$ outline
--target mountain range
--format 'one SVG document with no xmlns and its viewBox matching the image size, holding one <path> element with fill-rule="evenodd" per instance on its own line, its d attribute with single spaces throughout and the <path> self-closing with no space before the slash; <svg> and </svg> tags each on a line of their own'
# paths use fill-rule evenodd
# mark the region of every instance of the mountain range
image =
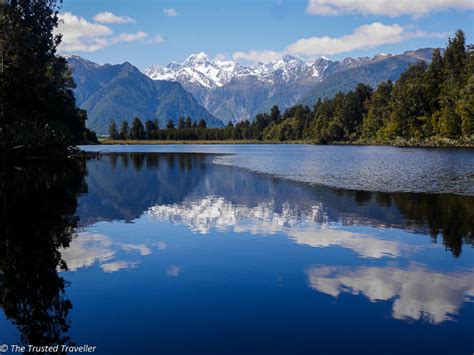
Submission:
<svg viewBox="0 0 474 355">
<path fill-rule="evenodd" d="M 304 60 L 295 56 L 285 56 L 276 61 L 246 65 L 233 61 L 212 60 L 203 52 L 189 56 L 182 64 L 172 62 L 165 66 L 154 65 L 143 72 L 153 80 L 167 80 L 181 83 L 210 113 L 219 118 L 225 123 L 251 119 L 258 113 L 269 110 L 274 103 L 284 108 L 300 103 L 312 105 L 320 98 L 333 96 L 339 91 L 345 92 L 354 88 L 359 82 L 374 86 L 385 80 L 395 81 L 408 66 L 421 60 L 430 62 L 433 48 L 425 48 L 414 51 L 408 51 L 398 55 L 380 54 L 373 57 L 347 58 L 341 61 L 332 61 L 324 57 L 314 60 Z"/>
<path fill-rule="evenodd" d="M 194 120 L 204 119 L 210 127 L 222 127 L 223 123 L 211 114 L 197 102 L 193 95 L 184 89 L 179 83 L 170 81 L 152 80 L 142 73 L 135 67 L 129 63 L 125 63 L 118 65 L 100 65 L 76 56 L 66 57 L 76 84 L 74 92 L 78 106 L 86 110 L 88 114 L 87 126 L 100 134 L 106 134 L 111 120 L 114 119 L 118 124 L 123 120 L 127 120 L 130 124 L 134 117 L 138 117 L 143 120 L 150 119 L 158 119 L 160 126 L 164 127 L 170 118 L 176 123 L 180 116 L 190 116 Z"/>
<path fill-rule="evenodd" d="M 339 91 L 346 92 L 356 87 L 357 83 L 365 83 L 374 87 L 382 81 L 391 80 L 395 82 L 407 67 L 419 61 L 430 61 L 434 48 L 424 48 L 396 55 L 388 54 L 379 54 L 373 57 L 347 58 L 340 61 L 333 61 L 323 57 L 313 60 L 307 60 L 294 56 L 285 56 L 276 61 L 246 65 L 230 60 L 213 60 L 204 52 L 189 56 L 183 63 L 172 62 L 165 66 L 154 65 L 142 72 L 128 62 L 118 65 L 101 65 L 77 56 L 68 56 L 67 59 L 77 86 L 74 92 L 78 106 L 88 111 L 88 127 L 100 134 L 106 133 L 110 120 L 114 119 L 118 122 L 125 119 L 130 122 L 136 115 L 142 119 L 158 119 L 162 128 L 170 118 L 176 123 L 179 116 L 189 116 L 194 120 L 205 119 L 209 127 L 221 127 L 229 122 L 237 122 L 247 119 L 252 120 L 257 113 L 267 111 L 274 105 L 279 105 L 281 109 L 300 103 L 312 106 L 319 98 L 332 97 Z"/>
</svg>

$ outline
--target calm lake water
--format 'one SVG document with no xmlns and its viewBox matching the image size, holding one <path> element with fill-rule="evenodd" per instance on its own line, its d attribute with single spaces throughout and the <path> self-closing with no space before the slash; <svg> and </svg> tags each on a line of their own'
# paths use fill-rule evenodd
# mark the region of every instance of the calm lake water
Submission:
<svg viewBox="0 0 474 355">
<path fill-rule="evenodd" d="M 96 354 L 470 354 L 474 351 L 474 150 L 406 149 L 371 147 L 278 146 L 111 146 L 85 147 L 90 151 L 103 151 L 102 156 L 84 161 L 64 163 L 32 162 L 28 165 L 1 169 L 0 290 L 0 344 L 69 344 L 97 346 Z"/>
</svg>

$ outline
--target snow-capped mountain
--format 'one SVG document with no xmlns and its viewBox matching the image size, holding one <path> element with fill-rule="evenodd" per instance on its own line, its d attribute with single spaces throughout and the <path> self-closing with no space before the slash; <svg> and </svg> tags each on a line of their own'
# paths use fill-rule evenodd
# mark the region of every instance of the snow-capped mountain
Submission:
<svg viewBox="0 0 474 355">
<path fill-rule="evenodd" d="M 179 82 L 212 114 L 225 122 L 235 122 L 247 119 L 252 120 L 256 114 L 269 109 L 272 105 L 277 104 L 284 108 L 300 103 L 310 104 L 315 102 L 319 97 L 330 96 L 337 92 L 350 90 L 359 82 L 374 85 L 383 80 L 395 80 L 411 64 L 419 60 L 430 60 L 433 49 L 427 48 L 395 55 L 381 53 L 373 57 L 347 58 L 340 61 L 332 61 L 324 57 L 311 60 L 305 60 L 296 56 L 287 55 L 275 61 L 245 65 L 231 60 L 213 60 L 204 52 L 190 55 L 183 63 L 172 62 L 165 66 L 153 65 L 143 72 L 152 79 Z M 331 80 L 336 74 L 341 75 Z M 331 84 L 326 84 L 326 79 Z"/>
<path fill-rule="evenodd" d="M 181 64 L 174 62 L 169 63 L 167 66 L 163 67 L 159 65 L 155 65 L 145 70 L 145 74 L 155 80 L 166 80 L 184 82 L 195 83 L 207 88 L 213 88 L 220 87 L 229 82 L 238 71 L 240 66 L 238 63 L 230 61 L 211 61 L 205 53 L 201 52 L 190 56 Z"/>
<path fill-rule="evenodd" d="M 247 66 L 234 61 L 211 60 L 205 52 L 200 53 L 191 55 L 181 64 L 172 62 L 165 66 L 156 64 L 145 70 L 144 73 L 154 80 L 163 80 L 178 81 L 182 83 L 197 84 L 209 89 L 221 87 L 228 83 L 235 78 L 240 78 L 251 76 L 265 83 L 288 82 L 293 82 L 309 77 L 316 78 L 321 77 L 331 62 L 324 57 L 314 61 L 305 61 L 295 56 L 285 56 L 281 59 L 277 61 L 262 63 L 262 62 Z"/>
<path fill-rule="evenodd" d="M 231 60 L 213 60 L 204 52 L 189 56 L 183 63 L 172 62 L 165 66 L 154 65 L 143 72 L 152 79 L 174 81 L 181 83 L 185 89 L 192 93 L 199 102 L 207 109 L 225 122 L 250 119 L 258 112 L 267 108 L 268 102 L 273 103 L 272 97 L 279 96 L 275 103 L 285 107 L 295 104 L 301 99 L 307 87 L 319 82 L 328 74 L 335 71 L 338 63 L 322 58 L 312 61 L 306 61 L 295 56 L 285 56 L 279 60 L 271 62 L 246 65 Z"/>
</svg>

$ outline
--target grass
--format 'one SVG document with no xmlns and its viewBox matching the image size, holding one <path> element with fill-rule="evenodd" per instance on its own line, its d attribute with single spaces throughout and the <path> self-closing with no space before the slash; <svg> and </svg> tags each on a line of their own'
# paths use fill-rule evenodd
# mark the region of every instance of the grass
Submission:
<svg viewBox="0 0 474 355">
<path fill-rule="evenodd" d="M 455 147 L 474 148 L 474 137 L 467 137 L 456 139 L 452 139 L 433 137 L 432 138 L 420 140 L 397 138 L 390 141 L 379 141 L 373 140 L 367 141 L 361 140 L 350 142 L 333 142 L 328 145 L 361 145 L 384 146 L 407 147 Z M 100 139 L 100 144 L 121 145 L 135 145 L 139 144 L 144 145 L 160 145 L 183 144 L 199 144 L 204 145 L 227 144 L 313 144 L 313 142 L 307 141 L 270 141 L 248 140 L 112 140 L 107 138 Z"/>
<path fill-rule="evenodd" d="M 282 142 L 270 141 L 248 140 L 113 140 L 105 138 L 106 139 L 100 139 L 100 144 L 125 145 L 134 145 L 138 144 L 147 145 L 159 145 L 182 144 L 205 144 L 209 145 L 218 144 L 306 144 L 306 142 L 298 141 L 288 141 Z"/>
</svg>

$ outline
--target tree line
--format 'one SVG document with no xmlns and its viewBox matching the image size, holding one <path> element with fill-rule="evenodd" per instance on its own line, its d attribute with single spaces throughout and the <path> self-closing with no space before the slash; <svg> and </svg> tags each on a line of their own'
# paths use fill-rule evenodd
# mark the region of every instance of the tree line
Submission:
<svg viewBox="0 0 474 355">
<path fill-rule="evenodd" d="M 171 120 L 168 121 L 165 127 L 161 128 L 158 120 L 146 120 L 144 124 L 139 117 L 135 117 L 130 126 L 127 120 L 122 121 L 119 128 L 114 120 L 111 121 L 108 131 L 110 139 L 117 140 L 195 140 L 222 140 L 229 139 L 223 134 L 226 129 L 216 128 L 207 128 L 207 124 L 205 120 L 193 121 L 189 117 L 179 117 L 177 125 Z"/>
<path fill-rule="evenodd" d="M 390 81 L 380 83 L 375 90 L 368 85 L 360 84 L 353 90 L 346 93 L 339 92 L 332 98 L 319 99 L 313 108 L 302 105 L 297 105 L 287 109 L 282 114 L 277 106 L 273 106 L 269 113 L 258 114 L 253 122 L 247 120 L 234 124 L 230 123 L 224 128 L 207 128 L 203 120 L 198 124 L 191 122 L 190 118 L 180 118 L 176 128 L 171 120 L 164 128 L 159 129 L 157 121 L 146 121 L 144 126 L 138 118 L 134 120 L 130 129 L 124 120 L 119 130 L 112 121 L 109 131 L 111 139 L 213 140 L 303 141 L 321 144 L 344 142 L 379 143 L 392 143 L 396 141 L 418 142 L 443 139 L 466 140 L 472 143 L 474 130 L 474 46 L 465 44 L 465 36 L 463 30 L 458 30 L 453 38 L 449 39 L 447 46 L 444 50 L 435 49 L 429 65 L 422 61 L 410 66 L 394 84 Z"/>
</svg>

